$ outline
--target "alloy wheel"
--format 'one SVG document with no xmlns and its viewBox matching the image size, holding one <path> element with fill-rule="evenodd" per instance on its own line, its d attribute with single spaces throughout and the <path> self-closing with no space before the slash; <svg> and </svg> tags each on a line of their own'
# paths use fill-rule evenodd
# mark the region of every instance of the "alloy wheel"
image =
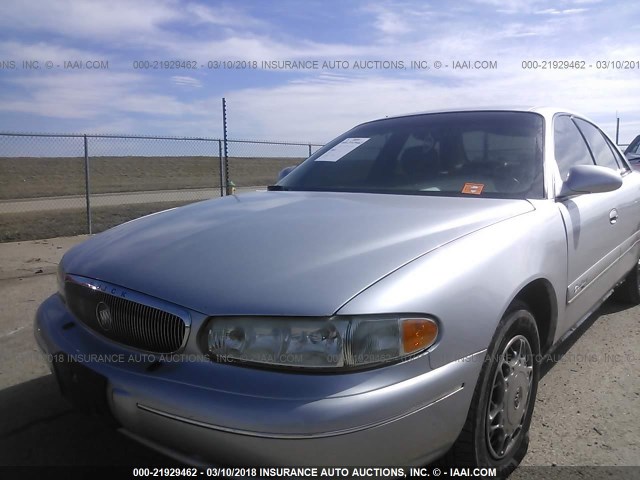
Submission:
<svg viewBox="0 0 640 480">
<path fill-rule="evenodd" d="M 531 345 L 526 337 L 518 334 L 509 341 L 503 351 L 497 359 L 498 363 L 491 388 L 486 417 L 486 427 L 487 445 L 492 456 L 497 459 L 501 459 L 507 456 L 522 434 L 529 403 L 533 377 L 533 358 Z"/>
</svg>

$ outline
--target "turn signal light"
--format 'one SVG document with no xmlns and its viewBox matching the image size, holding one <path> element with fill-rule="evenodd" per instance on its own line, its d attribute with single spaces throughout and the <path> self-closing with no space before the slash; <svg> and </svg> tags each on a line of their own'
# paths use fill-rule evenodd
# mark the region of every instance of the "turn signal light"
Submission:
<svg viewBox="0 0 640 480">
<path fill-rule="evenodd" d="M 407 318 L 401 320 L 401 327 L 402 343 L 405 355 L 415 352 L 426 349 L 434 343 L 438 334 L 438 328 L 436 322 L 430 319 L 422 318 Z"/>
</svg>

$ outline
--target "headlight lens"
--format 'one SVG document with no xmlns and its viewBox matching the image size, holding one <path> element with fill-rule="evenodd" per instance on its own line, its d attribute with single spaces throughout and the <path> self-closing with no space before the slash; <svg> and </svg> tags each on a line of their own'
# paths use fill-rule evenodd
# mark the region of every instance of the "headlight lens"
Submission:
<svg viewBox="0 0 640 480">
<path fill-rule="evenodd" d="M 59 264 L 57 270 L 57 290 L 63 301 L 66 301 L 65 292 L 65 277 L 66 275 L 63 269 L 61 264 Z"/>
<path fill-rule="evenodd" d="M 437 321 L 427 317 L 390 316 L 378 317 L 366 317 L 297 318 L 263 317 L 238 317 L 214 318 L 206 325 L 201 338 L 202 349 L 215 360 L 223 362 L 244 362 L 268 366 L 321 369 L 366 367 L 396 361 L 421 352 L 432 346 L 438 335 Z"/>
</svg>

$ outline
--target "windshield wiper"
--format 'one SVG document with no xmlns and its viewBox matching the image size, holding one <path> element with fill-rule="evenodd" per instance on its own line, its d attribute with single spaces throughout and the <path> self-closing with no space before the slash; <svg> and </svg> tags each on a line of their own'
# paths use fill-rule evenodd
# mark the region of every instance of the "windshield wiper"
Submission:
<svg viewBox="0 0 640 480">
<path fill-rule="evenodd" d="M 283 186 L 279 185 L 271 185 L 267 186 L 267 191 L 283 191 L 287 190 L 287 188 Z"/>
</svg>

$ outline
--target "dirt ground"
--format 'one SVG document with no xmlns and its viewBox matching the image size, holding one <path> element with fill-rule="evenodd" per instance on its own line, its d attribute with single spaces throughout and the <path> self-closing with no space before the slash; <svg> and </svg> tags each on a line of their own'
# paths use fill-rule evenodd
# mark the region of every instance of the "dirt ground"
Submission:
<svg viewBox="0 0 640 480">
<path fill-rule="evenodd" d="M 220 187 L 220 161 L 218 156 L 209 157 L 205 156 L 155 157 L 129 156 L 125 157 L 91 157 L 89 165 L 90 189 L 91 193 L 104 193 L 211 188 Z M 84 157 L 0 157 L 0 200 L 77 195 L 85 195 Z M 239 157 L 229 157 L 229 179 L 239 186 L 267 185 L 275 182 L 278 172 L 285 167 L 299 164 L 303 158 Z"/>
<path fill-rule="evenodd" d="M 39 304 L 56 289 L 55 270 L 62 253 L 86 237 L 75 237 L 0 244 L 0 296 L 2 303 L 0 320 L 0 465 L 173 465 L 172 461 L 133 442 L 93 418 L 73 411 L 60 396 L 55 382 L 37 348 L 32 334 L 32 319 Z M 531 431 L 531 445 L 523 465 L 511 478 L 551 478 L 552 470 L 531 470 L 530 466 L 604 465 L 629 466 L 640 465 L 640 378 L 638 371 L 640 360 L 640 309 L 608 302 L 557 350 L 553 360 L 544 365 Z M 624 478 L 635 478 L 639 469 L 621 471 L 634 473 Z M 578 478 L 600 478 L 596 470 L 594 476 L 582 475 Z M 610 477 L 621 478 L 619 473 Z"/>
<path fill-rule="evenodd" d="M 73 236 L 87 233 L 86 209 L 65 209 L 63 210 L 23 212 L 19 213 L 0 213 L 0 243 L 45 238 L 52 236 Z M 191 202 L 168 202 L 97 207 L 92 207 L 92 232 L 98 233 L 112 227 L 133 219 L 156 212 L 184 205 Z"/>
</svg>

